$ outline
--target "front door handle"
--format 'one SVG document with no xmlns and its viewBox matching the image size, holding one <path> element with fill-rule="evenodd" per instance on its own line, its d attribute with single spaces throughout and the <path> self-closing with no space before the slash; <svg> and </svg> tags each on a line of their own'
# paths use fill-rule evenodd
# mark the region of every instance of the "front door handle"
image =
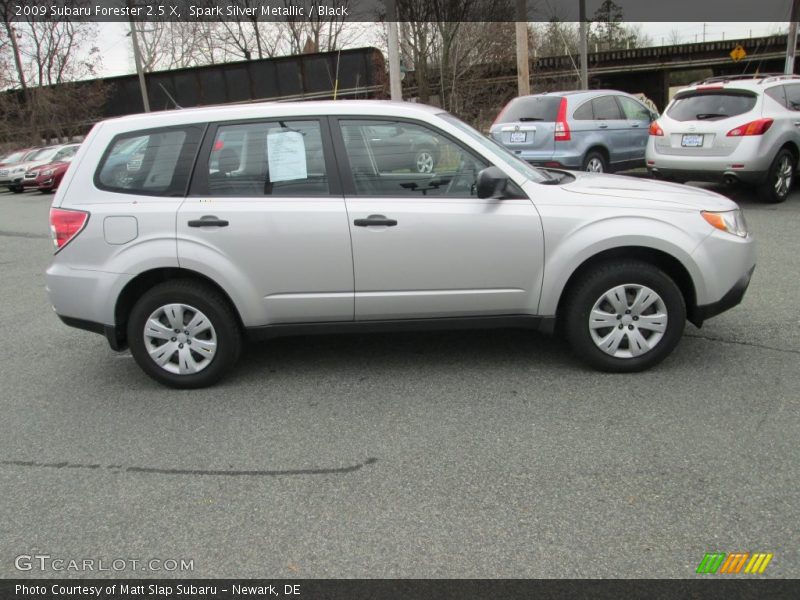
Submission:
<svg viewBox="0 0 800 600">
<path fill-rule="evenodd" d="M 205 215 L 199 219 L 193 220 L 188 221 L 188 227 L 227 227 L 230 223 L 226 220 L 220 219 L 213 215 Z"/>
<path fill-rule="evenodd" d="M 364 219 L 354 219 L 354 225 L 359 227 L 380 226 L 392 227 L 398 224 L 397 220 L 389 219 L 382 215 L 371 215 Z"/>
<path fill-rule="evenodd" d="M 608 128 L 608 125 L 606 124 L 599 124 L 597 128 L 604 129 Z"/>
</svg>

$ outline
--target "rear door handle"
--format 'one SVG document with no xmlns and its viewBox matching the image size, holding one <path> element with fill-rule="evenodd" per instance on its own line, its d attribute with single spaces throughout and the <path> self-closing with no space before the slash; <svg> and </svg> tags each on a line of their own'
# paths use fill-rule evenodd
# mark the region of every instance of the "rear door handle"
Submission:
<svg viewBox="0 0 800 600">
<path fill-rule="evenodd" d="M 598 127 L 602 129 L 604 129 L 608 128 L 608 125 L 606 124 L 599 124 Z"/>
<path fill-rule="evenodd" d="M 354 219 L 354 225 L 359 227 L 382 226 L 392 227 L 398 224 L 397 220 L 387 218 L 383 215 L 371 215 L 364 219 Z"/>
<path fill-rule="evenodd" d="M 188 221 L 188 227 L 227 227 L 230 223 L 226 220 L 220 219 L 213 215 L 204 215 L 200 219 Z"/>
</svg>

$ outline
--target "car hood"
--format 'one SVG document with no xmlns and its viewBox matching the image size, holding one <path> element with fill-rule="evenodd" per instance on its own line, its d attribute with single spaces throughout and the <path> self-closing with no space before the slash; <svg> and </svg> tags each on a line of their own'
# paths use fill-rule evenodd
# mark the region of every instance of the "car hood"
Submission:
<svg viewBox="0 0 800 600">
<path fill-rule="evenodd" d="M 15 170 L 18 169 L 23 168 L 27 171 L 33 168 L 36 168 L 43 165 L 48 164 L 51 160 L 41 160 L 39 161 L 31 161 L 9 165 L 9 169 Z"/>
<path fill-rule="evenodd" d="M 606 198 L 613 198 L 626 206 L 641 206 L 645 203 L 662 208 L 683 208 L 720 211 L 737 209 L 736 203 L 718 193 L 688 185 L 672 183 L 637 177 L 594 173 L 574 172 L 575 180 L 560 186 L 563 190 L 568 192 Z"/>
<path fill-rule="evenodd" d="M 69 166 L 69 162 L 56 161 L 58 162 L 53 162 L 41 164 L 36 166 L 39 170 L 60 169 L 65 169 Z"/>
</svg>

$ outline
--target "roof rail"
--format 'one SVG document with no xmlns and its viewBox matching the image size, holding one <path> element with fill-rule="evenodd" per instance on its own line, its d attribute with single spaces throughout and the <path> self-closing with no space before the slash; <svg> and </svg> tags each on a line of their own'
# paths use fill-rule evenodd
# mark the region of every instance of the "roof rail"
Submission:
<svg viewBox="0 0 800 600">
<path fill-rule="evenodd" d="M 764 83 L 788 79 L 796 79 L 794 80 L 800 79 L 800 75 L 792 74 L 779 74 L 781 75 L 770 76 L 763 79 L 760 83 Z"/>
<path fill-rule="evenodd" d="M 706 78 L 693 83 L 690 85 L 697 85 L 711 83 L 723 83 L 729 81 L 753 79 L 762 79 L 780 77 L 785 75 L 781 73 L 754 73 L 752 74 L 740 74 L 717 76 Z"/>
</svg>

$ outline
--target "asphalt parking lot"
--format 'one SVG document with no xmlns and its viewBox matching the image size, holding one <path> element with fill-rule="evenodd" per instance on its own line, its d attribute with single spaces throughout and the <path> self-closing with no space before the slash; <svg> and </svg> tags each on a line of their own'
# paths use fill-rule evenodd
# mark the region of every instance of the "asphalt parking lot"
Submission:
<svg viewBox="0 0 800 600">
<path fill-rule="evenodd" d="M 102 337 L 66 327 L 53 315 L 44 291 L 44 273 L 52 252 L 46 215 L 53 196 L 0 194 L 0 319 L 4 342 L 0 347 L 0 576 L 377 577 L 691 577 L 706 551 L 775 553 L 764 577 L 800 577 L 800 465 L 798 445 L 800 438 L 800 190 L 783 205 L 761 205 L 742 189 L 734 192 L 759 243 L 759 263 L 744 304 L 696 328 L 690 325 L 674 354 L 655 370 L 637 375 L 600 375 L 578 364 L 561 341 L 519 331 L 285 338 L 250 348 L 231 377 L 215 388 L 197 391 L 171 391 L 146 378 L 127 354 L 114 354 Z M 91 572 L 17 571 L 14 557 L 35 554 L 65 559 L 193 560 L 193 572 Z"/>
</svg>

